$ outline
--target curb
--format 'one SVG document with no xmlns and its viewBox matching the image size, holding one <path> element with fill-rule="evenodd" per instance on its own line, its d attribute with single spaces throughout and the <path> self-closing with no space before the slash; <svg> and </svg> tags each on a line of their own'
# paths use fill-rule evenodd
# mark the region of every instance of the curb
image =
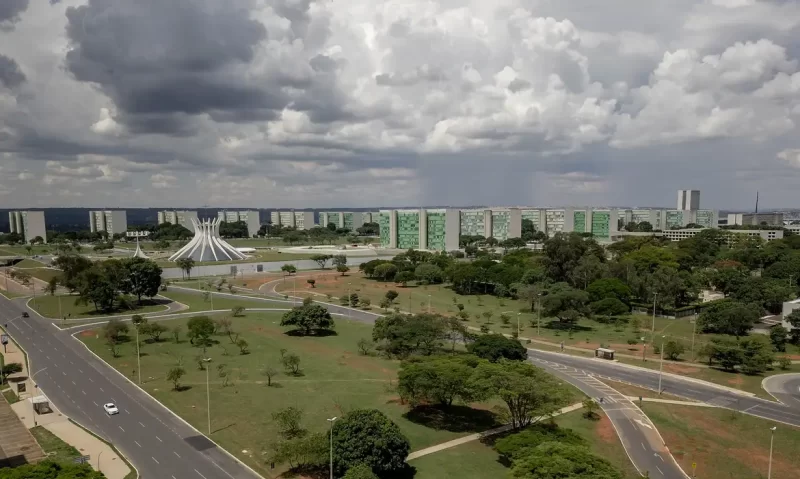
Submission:
<svg viewBox="0 0 800 479">
<path fill-rule="evenodd" d="M 789 407 L 774 395 L 772 393 L 769 389 L 766 388 L 765 383 L 770 379 L 780 376 L 795 376 L 800 377 L 800 373 L 781 373 L 783 374 L 778 374 L 766 377 L 762 379 L 761 386 L 765 391 L 779 403 L 783 405 Z"/>
<path fill-rule="evenodd" d="M 178 419 L 190 428 L 195 431 L 200 435 L 204 437 L 213 444 L 221 451 L 232 459 L 237 464 L 241 465 L 253 474 L 257 478 L 265 479 L 265 478 L 232 454 L 209 437 L 203 433 L 167 407 L 146 391 L 100 357 L 95 353 L 84 343 L 76 338 L 75 339 L 74 333 L 69 335 L 96 358 L 117 374 L 158 404 L 171 415 Z M 212 459 L 212 463 L 216 464 Z"/>
</svg>

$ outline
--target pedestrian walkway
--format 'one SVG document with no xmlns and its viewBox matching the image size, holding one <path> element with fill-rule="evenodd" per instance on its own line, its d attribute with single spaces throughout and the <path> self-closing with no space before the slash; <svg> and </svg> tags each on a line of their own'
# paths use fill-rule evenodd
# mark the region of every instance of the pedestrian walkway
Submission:
<svg viewBox="0 0 800 479">
<path fill-rule="evenodd" d="M 410 453 L 406 459 L 408 461 L 467 443 L 504 432 L 511 429 L 511 425 L 505 425 L 496 428 L 462 437 Z M 554 412 L 553 417 L 577 410 L 583 407 L 583 403 L 576 403 Z"/>
<path fill-rule="evenodd" d="M 4 398 L 0 398 L 0 467 L 12 467 L 39 462 L 46 456 L 32 435 L 15 414 L 12 408 Z"/>
</svg>

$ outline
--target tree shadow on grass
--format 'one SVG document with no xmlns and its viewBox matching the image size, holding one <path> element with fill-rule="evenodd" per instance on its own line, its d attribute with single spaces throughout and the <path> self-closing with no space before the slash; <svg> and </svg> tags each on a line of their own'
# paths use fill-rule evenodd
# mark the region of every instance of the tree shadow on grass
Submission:
<svg viewBox="0 0 800 479">
<path fill-rule="evenodd" d="M 591 331 L 595 331 L 595 328 L 576 324 L 571 324 L 563 323 L 557 320 L 552 320 L 542 325 L 544 328 L 556 331 L 570 332 L 571 331 L 575 333 Z"/>
<path fill-rule="evenodd" d="M 188 385 L 181 385 L 176 389 L 174 390 L 177 392 L 184 392 L 189 390 L 192 389 L 192 386 Z"/>
<path fill-rule="evenodd" d="M 325 329 L 321 330 L 318 330 L 307 335 L 304 330 L 299 329 L 295 329 L 285 332 L 286 335 L 294 337 L 323 337 L 336 336 L 339 334 L 334 330 Z"/>
<path fill-rule="evenodd" d="M 402 415 L 410 421 L 424 426 L 439 430 L 446 430 L 452 432 L 480 432 L 500 425 L 494 412 L 458 405 L 451 406 L 431 405 L 423 405 L 414 408 Z"/>
</svg>

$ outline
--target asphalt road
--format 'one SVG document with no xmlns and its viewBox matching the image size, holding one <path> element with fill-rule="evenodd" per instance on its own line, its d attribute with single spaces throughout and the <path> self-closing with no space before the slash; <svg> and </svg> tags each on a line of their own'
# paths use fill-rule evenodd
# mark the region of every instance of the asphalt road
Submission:
<svg viewBox="0 0 800 479">
<path fill-rule="evenodd" d="M 794 373 L 788 374 L 780 374 L 768 377 L 763 383 L 763 386 L 771 395 L 784 404 L 797 410 L 800 411 L 800 374 Z"/>
<path fill-rule="evenodd" d="M 60 410 L 118 448 L 137 468 L 142 479 L 252 479 L 258 477 L 163 407 L 148 395 L 131 384 L 110 367 L 90 353 L 81 343 L 67 332 L 60 331 L 49 321 L 34 317 L 20 318 L 22 311 L 26 310 L 24 303 L 16 303 L 0 296 L 0 323 L 8 323 L 7 332 L 28 354 L 31 370 L 38 387 Z M 105 402 L 114 402 L 120 410 L 120 415 L 108 416 L 101 407 Z"/>
</svg>

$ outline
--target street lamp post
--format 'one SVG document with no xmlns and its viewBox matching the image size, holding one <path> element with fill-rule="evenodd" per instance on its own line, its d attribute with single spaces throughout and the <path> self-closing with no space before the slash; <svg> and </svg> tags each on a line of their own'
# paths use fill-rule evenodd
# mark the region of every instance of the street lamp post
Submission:
<svg viewBox="0 0 800 479">
<path fill-rule="evenodd" d="M 656 318 L 656 300 L 658 293 L 656 293 L 658 292 L 654 293 L 654 302 L 652 320 L 651 335 L 651 339 L 654 340 L 655 316 Z M 650 341 L 653 342 L 655 341 Z"/>
<path fill-rule="evenodd" d="M 664 340 L 665 336 L 662 336 L 662 341 L 660 351 L 660 357 L 659 380 L 659 384 L 658 391 L 659 395 L 661 394 L 662 390 L 662 377 L 663 369 L 664 347 Z"/>
<path fill-rule="evenodd" d="M 520 335 L 520 318 L 521 314 L 519 311 L 517 314 L 517 335 L 518 339 Z"/>
<path fill-rule="evenodd" d="M 209 364 L 212 358 L 205 358 L 201 360 L 205 363 L 207 392 L 207 419 L 208 435 L 211 436 L 211 425 L 210 402 L 210 393 L 209 370 Z"/>
<path fill-rule="evenodd" d="M 540 332 L 541 322 L 541 298 L 542 294 L 540 292 L 538 295 L 538 306 L 537 327 L 537 336 L 541 336 L 541 330 Z"/>
<path fill-rule="evenodd" d="M 774 433 L 776 429 L 776 426 L 774 426 L 770 428 L 771 432 L 770 447 L 769 459 L 768 470 L 768 474 L 767 479 L 771 479 L 771 471 L 772 461 L 773 449 L 774 437 Z"/>
<path fill-rule="evenodd" d="M 348 282 L 348 294 L 347 298 L 348 302 L 348 306 L 347 311 L 348 315 L 348 319 L 351 319 L 352 298 L 351 295 L 351 287 L 352 283 Z"/>
<path fill-rule="evenodd" d="M 334 422 L 339 418 L 337 417 L 333 417 L 326 420 L 330 423 L 330 479 L 333 479 L 333 441 L 332 430 Z"/>
<path fill-rule="evenodd" d="M 428 294 L 428 314 L 432 313 L 431 312 L 431 296 L 432 295 Z"/>
<path fill-rule="evenodd" d="M 292 294 L 293 302 L 293 306 L 296 306 L 296 296 L 297 292 L 296 287 L 296 272 L 295 275 L 293 277 L 293 296 Z"/>
<path fill-rule="evenodd" d="M 37 426 L 35 410 L 33 404 L 33 397 L 35 397 L 35 391 L 38 387 L 36 384 L 34 379 L 37 374 L 47 369 L 47 366 L 37 371 L 30 376 L 31 382 L 33 386 L 33 391 L 31 391 L 32 397 L 30 398 L 31 404 L 32 417 L 34 426 Z"/>
</svg>

